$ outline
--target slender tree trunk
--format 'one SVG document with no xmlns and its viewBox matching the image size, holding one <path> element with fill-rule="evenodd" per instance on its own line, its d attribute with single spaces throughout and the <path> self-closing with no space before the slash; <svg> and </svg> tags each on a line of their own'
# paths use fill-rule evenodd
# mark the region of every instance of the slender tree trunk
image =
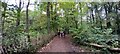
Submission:
<svg viewBox="0 0 120 54">
<path fill-rule="evenodd" d="M 99 14 L 99 21 L 100 19 L 99 23 L 101 30 L 102 28 L 102 20 Z"/>
<path fill-rule="evenodd" d="M 78 21 L 76 19 L 75 21 L 76 29 L 78 29 L 78 23 L 77 25 Z"/>
<path fill-rule="evenodd" d="M 96 8 L 97 15 L 96 22 L 97 27 L 100 27 L 102 30 L 102 19 L 101 19 L 99 11 L 97 7 Z M 94 21 L 93 22 L 94 24 Z"/>
<path fill-rule="evenodd" d="M 110 28 L 111 26 L 110 18 L 108 16 L 107 18 L 107 28 Z M 111 13 L 112 9 L 112 5 L 108 2 L 108 10 L 107 8 L 108 13 Z"/>
<path fill-rule="evenodd" d="M 51 17 L 53 21 L 53 15 L 52 17 L 53 13 L 53 3 L 50 4 L 51 6 L 50 5 L 51 9 Z"/>
<path fill-rule="evenodd" d="M 26 9 L 26 30 L 28 41 L 29 43 L 30 41 L 29 30 L 29 22 L 28 13 L 28 9 L 30 1 L 31 0 L 28 0 L 28 3 Z"/>
<path fill-rule="evenodd" d="M 2 26 L 1 33 L 2 31 L 2 36 L 4 36 L 4 28 L 5 18 L 5 14 L 6 10 L 5 8 L 3 13 L 2 20 Z"/>
<path fill-rule="evenodd" d="M 82 10 L 81 3 L 79 3 L 80 7 L 80 13 L 82 13 Z M 82 14 L 80 15 L 81 21 L 81 26 L 82 24 Z"/>
<path fill-rule="evenodd" d="M 50 32 L 50 9 L 49 11 L 50 6 L 50 2 L 48 2 L 47 5 L 47 25 L 48 35 Z"/>
<path fill-rule="evenodd" d="M 0 41 L 2 41 L 3 37 L 2 36 L 2 13 L 0 13 L 0 37 L 1 37 Z M 3 12 L 1 11 L 2 7 L 0 7 L 0 12 Z M 1 46 L 0 47 L 1 49 L 0 50 L 2 50 Z M 2 45 L 2 43 L 0 44 L 1 45 Z M 1 2 L 0 4 L 1 6 Z"/>
<path fill-rule="evenodd" d="M 17 10 L 17 15 L 16 26 L 17 28 L 20 24 L 20 18 L 21 6 L 21 2 L 22 4 L 21 0 L 20 0 L 18 9 Z"/>
<path fill-rule="evenodd" d="M 95 8 L 95 25 L 97 25 L 97 19 L 98 21 L 97 16 L 97 10 L 98 8 L 96 3 Z"/>
<path fill-rule="evenodd" d="M 58 20 L 57 19 L 57 3 L 55 3 L 55 11 L 54 9 L 55 13 L 53 14 L 55 14 L 54 19 L 54 21 Z M 59 25 L 55 22 L 53 23 L 55 23 L 55 32 L 57 32 L 58 26 Z"/>
<path fill-rule="evenodd" d="M 107 7 L 105 3 L 104 5 L 105 13 L 106 17 L 104 18 L 109 19 L 107 18 L 108 14 L 107 16 L 108 12 L 107 14 Z M 107 19 L 106 22 L 107 23 Z M 107 24 L 106 25 L 107 28 Z"/>
<path fill-rule="evenodd" d="M 6 13 L 7 4 L 5 3 L 3 3 L 3 6 L 4 10 L 2 14 L 1 20 L 2 24 L 1 22 L 2 29 L 1 30 L 3 37 L 4 35 L 4 25 L 5 21 Z"/>
<path fill-rule="evenodd" d="M 89 22 L 88 18 L 88 14 L 87 17 L 87 24 Z"/>
<path fill-rule="evenodd" d="M 5 35 L 4 30 L 4 26 L 6 13 L 7 4 L 5 2 L 4 4 L 5 0 L 2 4 L 4 9 L 3 14 L 2 12 L 1 23 L 1 31 L 2 40 L 3 42 L 4 40 Z M 8 51 L 2 41 L 2 52 L 3 53 L 7 53 Z"/>
<path fill-rule="evenodd" d="M 117 12 L 118 9 L 117 4 L 115 10 L 117 17 L 116 18 L 116 22 L 115 33 L 117 34 L 118 33 L 117 30 L 118 30 L 120 25 L 119 20 L 120 20 L 118 16 L 118 10 Z"/>
<path fill-rule="evenodd" d="M 91 9 L 91 13 L 93 14 L 91 14 L 93 21 L 92 19 L 93 22 L 91 23 L 94 23 L 95 19 L 94 20 L 93 9 Z"/>
<path fill-rule="evenodd" d="M 89 18 L 88 20 L 89 15 L 87 10 L 87 15 L 86 19 L 87 25 L 89 22 Z"/>
<path fill-rule="evenodd" d="M 2 10 L 1 12 L 2 7 L 0 5 L 0 13 L 1 11 L 0 16 L 0 36 L 3 36 L 1 35 L 2 33 Z M 2 5 L 1 1 L 0 4 L 1 5 Z"/>
<path fill-rule="evenodd" d="M 89 17 L 90 19 L 89 20 L 92 25 L 91 13 L 90 13 Z"/>
<path fill-rule="evenodd" d="M 76 25 L 76 29 L 78 29 L 78 21 L 75 19 L 75 25 Z M 79 11 L 79 7 L 78 6 L 76 11 L 77 13 L 80 13 L 78 12 Z M 77 15 L 77 19 L 79 15 Z M 78 3 L 76 3 L 77 5 Z M 76 17 L 75 17 L 76 18 Z"/>
<path fill-rule="evenodd" d="M 55 21 L 54 23 L 54 18 L 53 14 L 54 16 L 53 9 L 53 2 L 51 2 L 50 5 L 50 12 L 51 16 L 49 17 L 52 19 L 49 19 L 53 21 L 51 23 L 50 21 L 51 28 L 54 32 L 55 31 L 55 27 L 57 26 L 54 25 Z"/>
</svg>

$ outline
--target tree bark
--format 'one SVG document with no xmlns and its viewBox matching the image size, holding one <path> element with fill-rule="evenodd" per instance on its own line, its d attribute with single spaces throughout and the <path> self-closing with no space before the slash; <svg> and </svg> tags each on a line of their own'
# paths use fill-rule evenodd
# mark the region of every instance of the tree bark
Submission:
<svg viewBox="0 0 120 54">
<path fill-rule="evenodd" d="M 48 35 L 50 32 L 50 11 L 49 6 L 50 8 L 50 2 L 48 2 L 47 5 L 47 25 Z"/>
<path fill-rule="evenodd" d="M 110 13 L 112 12 L 112 7 L 111 3 L 108 2 L 107 5 L 108 3 L 107 12 Z M 110 18 L 107 16 L 107 28 L 110 28 L 111 26 Z"/>
<path fill-rule="evenodd" d="M 26 30 L 28 41 L 29 43 L 30 41 L 29 30 L 29 22 L 28 13 L 28 9 L 30 1 L 31 0 L 28 0 L 28 3 L 26 9 Z"/>
<path fill-rule="evenodd" d="M 94 20 L 93 9 L 91 9 L 91 13 L 93 14 L 91 14 L 93 21 L 92 23 L 94 23 L 95 19 Z"/>
<path fill-rule="evenodd" d="M 82 10 L 81 3 L 79 3 L 80 7 L 80 12 L 81 14 L 82 12 Z M 80 17 L 81 19 L 81 26 L 82 24 L 82 14 L 81 15 Z"/>
<path fill-rule="evenodd" d="M 119 24 L 120 21 L 118 13 L 118 6 L 116 4 L 115 11 L 117 16 L 116 19 L 116 23 L 115 32 L 116 34 L 120 32 L 117 32 L 118 29 L 120 29 L 120 22 Z"/>
<path fill-rule="evenodd" d="M 17 10 L 17 15 L 16 26 L 17 28 L 20 24 L 20 18 L 21 6 L 21 2 L 22 4 L 21 0 L 20 0 L 18 9 Z"/>
<path fill-rule="evenodd" d="M 3 14 L 2 12 L 1 23 L 1 32 L 2 40 L 3 42 L 5 35 L 4 30 L 4 26 L 6 15 L 7 3 L 5 3 L 5 0 L 2 4 L 2 6 L 4 9 Z M 3 43 L 2 41 L 2 48 L 2 53 L 7 53 L 8 49 L 7 51 L 6 47 L 4 47 L 5 45 Z"/>
</svg>

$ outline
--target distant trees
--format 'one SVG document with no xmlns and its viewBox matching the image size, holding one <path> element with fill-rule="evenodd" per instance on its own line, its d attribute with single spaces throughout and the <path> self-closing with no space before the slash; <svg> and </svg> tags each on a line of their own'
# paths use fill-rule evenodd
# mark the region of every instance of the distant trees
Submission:
<svg viewBox="0 0 120 54">
<path fill-rule="evenodd" d="M 113 28 L 113 25 L 115 25 L 116 23 L 114 23 L 116 21 L 117 22 L 116 20 L 117 18 L 120 18 L 116 16 L 118 15 L 118 7 L 119 5 L 118 5 L 119 2 L 89 3 L 89 5 L 90 7 L 89 8 L 91 10 L 90 13 L 91 13 L 91 17 L 90 18 L 91 18 L 94 25 L 96 23 L 96 26 L 99 27 L 102 29 L 103 28 L 103 24 L 107 25 L 104 28 Z M 114 22 L 112 22 L 113 20 Z M 103 12 L 105 12 L 103 13 Z M 104 22 L 104 21 L 106 21 Z M 103 15 L 103 16 L 102 16 Z M 114 16 L 113 15 L 114 15 Z M 115 20 L 115 21 L 114 20 Z"/>
</svg>

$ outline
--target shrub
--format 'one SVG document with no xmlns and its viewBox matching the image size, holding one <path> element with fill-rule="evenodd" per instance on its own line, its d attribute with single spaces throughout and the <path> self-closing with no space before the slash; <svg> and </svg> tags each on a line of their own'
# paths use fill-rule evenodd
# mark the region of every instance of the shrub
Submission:
<svg viewBox="0 0 120 54">
<path fill-rule="evenodd" d="M 74 40 L 74 42 L 78 44 L 86 42 L 89 43 L 94 43 L 102 45 L 104 45 L 112 47 L 118 47 L 119 46 L 118 43 L 118 35 L 115 35 L 111 34 L 112 30 L 113 29 L 102 29 L 95 27 L 91 27 L 87 25 L 81 25 L 78 29 L 74 28 L 71 28 L 70 31 L 72 34 L 72 36 Z"/>
</svg>

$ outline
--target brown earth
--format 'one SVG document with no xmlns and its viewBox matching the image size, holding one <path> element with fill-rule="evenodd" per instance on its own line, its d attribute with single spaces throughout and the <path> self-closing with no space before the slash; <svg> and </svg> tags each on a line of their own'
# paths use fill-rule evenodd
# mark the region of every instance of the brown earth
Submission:
<svg viewBox="0 0 120 54">
<path fill-rule="evenodd" d="M 64 38 L 60 38 L 57 36 L 53 38 L 54 39 L 49 42 L 51 43 L 49 43 L 45 46 L 37 50 L 39 51 L 36 52 L 87 52 L 89 50 L 86 50 L 77 46 L 72 45 L 72 42 L 70 40 L 72 39 L 68 36 L 67 36 Z"/>
</svg>

